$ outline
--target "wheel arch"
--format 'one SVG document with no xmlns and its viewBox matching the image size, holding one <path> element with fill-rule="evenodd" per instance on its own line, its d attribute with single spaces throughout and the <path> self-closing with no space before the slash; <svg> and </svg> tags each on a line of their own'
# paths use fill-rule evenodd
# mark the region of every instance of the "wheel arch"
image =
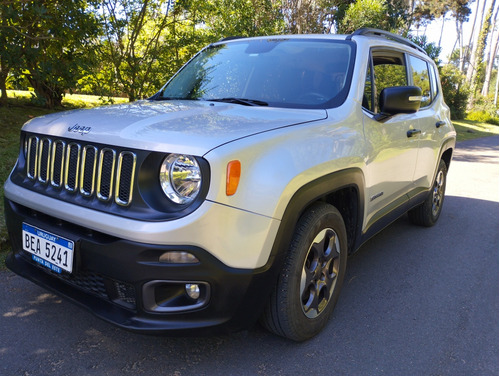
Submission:
<svg viewBox="0 0 500 376">
<path fill-rule="evenodd" d="M 335 206 L 342 216 L 345 224 L 348 237 L 348 245 L 349 253 L 353 252 L 359 244 L 364 207 L 364 176 L 361 170 L 357 168 L 350 168 L 323 176 L 302 186 L 292 197 L 286 207 L 273 245 L 267 267 L 275 267 L 280 270 L 295 227 L 302 214 L 315 203 L 319 201 L 325 202 Z"/>
<path fill-rule="evenodd" d="M 442 159 L 445 163 L 448 171 L 450 166 L 453 155 L 454 147 L 455 149 L 456 140 L 453 136 L 453 138 L 449 138 L 442 144 L 440 152 L 440 159 Z M 439 164 L 439 160 L 438 158 L 437 165 L 440 165 Z M 436 167 L 436 172 L 437 170 L 437 166 Z"/>
<path fill-rule="evenodd" d="M 442 152 L 441 157 L 441 159 L 445 162 L 447 169 L 448 170 L 450 166 L 452 158 L 453 153 L 453 149 L 450 147 Z"/>
</svg>

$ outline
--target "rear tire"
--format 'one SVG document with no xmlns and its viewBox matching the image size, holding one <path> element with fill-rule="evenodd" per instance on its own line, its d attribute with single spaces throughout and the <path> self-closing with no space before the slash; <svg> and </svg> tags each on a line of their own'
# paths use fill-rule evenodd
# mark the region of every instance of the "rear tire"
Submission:
<svg viewBox="0 0 500 376">
<path fill-rule="evenodd" d="M 414 224 L 427 227 L 433 226 L 437 221 L 441 213 L 444 202 L 445 194 L 447 169 L 446 164 L 443 160 L 440 160 L 438 170 L 433 185 L 432 189 L 424 202 L 418 206 L 410 210 L 408 214 L 410 221 Z"/>
<path fill-rule="evenodd" d="M 304 341 L 318 334 L 326 325 L 338 299 L 346 269 L 347 255 L 347 238 L 344 221 L 339 211 L 333 206 L 323 203 L 319 203 L 312 206 L 298 221 L 283 269 L 280 274 L 276 287 L 273 291 L 265 311 L 261 319 L 263 326 L 275 334 L 297 341 Z"/>
</svg>

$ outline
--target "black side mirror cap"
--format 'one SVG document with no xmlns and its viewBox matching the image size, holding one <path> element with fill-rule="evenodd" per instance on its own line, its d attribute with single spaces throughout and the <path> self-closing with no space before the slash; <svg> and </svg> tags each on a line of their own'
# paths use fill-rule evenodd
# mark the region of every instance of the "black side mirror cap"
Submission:
<svg viewBox="0 0 500 376">
<path fill-rule="evenodd" d="M 397 87 L 390 87 L 384 88 L 380 94 L 379 102 L 381 113 L 391 115 L 402 113 L 414 113 L 418 111 L 420 107 L 422 98 L 422 92 L 420 88 L 415 86 L 399 86 Z"/>
</svg>

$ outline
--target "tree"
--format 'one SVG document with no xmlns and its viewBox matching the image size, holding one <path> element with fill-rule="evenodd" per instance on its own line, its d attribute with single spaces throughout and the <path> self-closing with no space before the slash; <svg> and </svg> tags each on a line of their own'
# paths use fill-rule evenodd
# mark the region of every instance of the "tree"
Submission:
<svg viewBox="0 0 500 376">
<path fill-rule="evenodd" d="M 480 65 L 483 61 L 484 51 L 486 46 L 486 42 L 491 26 L 491 20 L 493 11 L 495 7 L 496 0 L 493 0 L 488 11 L 477 40 L 475 52 L 474 56 L 469 65 L 469 68 L 467 72 L 467 81 L 471 87 L 472 93 L 473 95 L 469 98 L 468 109 L 471 109 L 474 101 L 474 98 L 478 84 L 476 80 Z"/>
<path fill-rule="evenodd" d="M 440 69 L 440 74 L 444 100 L 450 109 L 451 119 L 461 119 L 465 118 L 467 102 L 469 95 L 469 90 L 467 85 L 465 82 L 465 77 L 455 65 L 448 64 Z"/>
<path fill-rule="evenodd" d="M 101 69 L 94 73 L 94 79 L 101 86 L 104 79 L 106 89 L 126 94 L 131 102 L 150 92 L 151 78 L 158 73 L 159 65 L 158 60 L 168 25 L 173 22 L 171 12 L 173 8 L 173 0 L 102 0 L 98 8 L 104 29 L 104 36 L 99 46 L 99 51 L 101 62 Z"/>
<path fill-rule="evenodd" d="M 495 28 L 496 21 L 498 17 L 498 8 L 497 8 L 492 29 L 490 42 L 489 43 L 489 51 L 488 55 L 486 59 L 487 65 L 485 74 L 485 78 L 482 89 L 481 95 L 486 96 L 488 95 L 489 91 L 491 77 L 495 60 L 498 53 L 498 48 L 499 36 L 498 32 Z"/>
<path fill-rule="evenodd" d="M 93 37 L 96 33 L 98 26 L 95 18 L 89 10 L 89 1 L 85 0 L 20 0 L 20 1 L 2 1 L 2 41 L 6 41 L 2 46 L 2 73 L 15 70 L 16 76 L 24 76 L 34 89 L 37 97 L 48 107 L 60 106 L 64 92 L 74 87 L 81 74 L 81 70 L 90 63 L 89 57 L 92 46 Z"/>
<path fill-rule="evenodd" d="M 485 14 L 485 9 L 487 0 L 483 0 L 481 11 L 479 11 L 479 0 L 478 1 L 478 6 L 476 10 L 476 14 L 475 19 L 479 16 L 480 20 L 480 30 L 477 36 L 474 40 L 473 37 L 475 34 L 474 28 L 471 33 L 469 44 L 470 45 L 466 46 L 467 50 L 466 61 L 468 64 L 466 72 L 466 81 L 471 84 L 473 76 L 477 73 L 476 69 L 477 69 L 478 62 L 476 62 L 478 55 L 478 46 L 481 34 L 484 26 L 483 22 Z M 462 65 L 462 71 L 464 68 Z"/>
<path fill-rule="evenodd" d="M 270 0 L 212 0 L 207 2 L 209 5 L 204 20 L 206 25 L 209 29 L 209 33 L 218 38 L 233 36 L 250 36 L 280 34 L 284 32 L 284 20 L 280 13 L 280 8 L 277 3 Z"/>
<path fill-rule="evenodd" d="M 13 25 L 18 15 L 14 7 L 14 1 L 9 1 L 3 0 L 0 4 L 0 88 L 1 94 L 0 101 L 0 105 L 7 105 L 7 89 L 6 84 L 8 76 L 14 67 L 22 65 L 21 64 L 20 60 L 22 56 L 20 34 Z"/>
<path fill-rule="evenodd" d="M 437 46 L 432 42 L 428 42 L 427 38 L 425 35 L 417 36 L 407 35 L 408 40 L 409 39 L 424 49 L 428 55 L 430 57 L 435 61 L 436 65 L 440 65 L 440 64 L 439 56 L 441 52 L 441 47 Z"/>
<path fill-rule="evenodd" d="M 335 8 L 337 1 L 327 0 L 283 0 L 280 2 L 275 0 L 275 3 L 281 3 L 281 13 L 283 16 L 285 23 L 285 32 L 293 34 L 316 33 L 323 33 L 327 31 L 327 27 L 332 25 L 332 15 L 335 11 Z"/>
<path fill-rule="evenodd" d="M 357 29 L 365 27 L 371 27 L 383 29 L 390 31 L 397 31 L 403 29 L 408 12 L 407 4 L 403 1 L 399 0 L 395 0 L 389 1 L 385 0 L 359 0 L 350 4 L 346 11 L 344 16 L 340 23 L 339 31 L 343 33 L 351 33 Z"/>
<path fill-rule="evenodd" d="M 447 14 L 451 13 L 451 16 L 455 19 L 460 57 L 460 69 L 463 70 L 464 61 L 465 61 L 463 37 L 463 23 L 466 22 L 471 11 L 469 7 L 470 0 L 444 0 L 440 1 L 426 0 L 419 3 L 413 14 L 418 25 L 431 21 L 435 19 L 443 18 L 443 22 Z"/>
</svg>

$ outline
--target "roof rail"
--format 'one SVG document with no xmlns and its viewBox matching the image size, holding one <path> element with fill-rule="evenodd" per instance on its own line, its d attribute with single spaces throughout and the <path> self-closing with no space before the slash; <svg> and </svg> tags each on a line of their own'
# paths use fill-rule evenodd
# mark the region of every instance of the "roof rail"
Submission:
<svg viewBox="0 0 500 376">
<path fill-rule="evenodd" d="M 383 30 L 372 28 L 362 28 L 355 31 L 351 34 L 346 37 L 346 40 L 351 40 L 353 36 L 361 35 L 362 36 L 366 36 L 370 35 L 387 37 L 387 39 L 391 39 L 406 45 L 416 49 L 421 52 L 427 55 L 427 53 L 424 49 L 413 42 L 399 35 Z"/>
</svg>

